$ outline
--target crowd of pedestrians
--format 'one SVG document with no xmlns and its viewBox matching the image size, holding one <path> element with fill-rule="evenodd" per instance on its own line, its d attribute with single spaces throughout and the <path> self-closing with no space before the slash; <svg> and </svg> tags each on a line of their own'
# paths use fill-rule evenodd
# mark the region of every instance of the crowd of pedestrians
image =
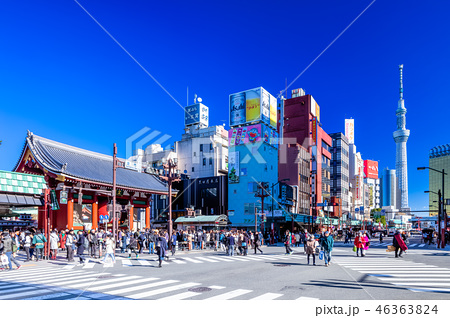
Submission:
<svg viewBox="0 0 450 318">
<path fill-rule="evenodd" d="M 49 258 L 56 261 L 58 253 L 69 262 L 74 262 L 76 256 L 80 267 L 86 263 L 86 257 L 97 259 L 101 264 L 109 260 L 114 264 L 116 260 L 116 249 L 120 249 L 121 256 L 130 258 L 134 255 L 135 259 L 144 253 L 153 254 L 158 257 L 160 268 L 164 259 L 169 259 L 169 254 L 174 255 L 177 250 L 185 251 L 210 249 L 221 252 L 231 257 L 238 255 L 245 256 L 249 254 L 249 248 L 255 254 L 259 253 L 263 254 L 264 239 L 262 233 L 258 232 L 242 230 L 175 230 L 170 238 L 167 231 L 146 229 L 134 231 L 126 230 L 119 230 L 116 241 L 110 232 L 92 230 L 88 231 L 84 230 L 63 230 L 59 231 L 55 229 L 50 231 L 48 247 L 50 251 Z M 28 231 L 16 232 L 6 230 L 0 234 L 0 253 L 2 260 L 0 269 L 12 269 L 13 262 L 18 270 L 21 266 L 15 257 L 19 249 L 23 250 L 26 256 L 25 262 L 44 260 L 44 245 L 47 241 L 46 236 L 39 230 L 32 229 Z M 332 252 L 334 243 L 333 234 L 326 231 L 310 235 L 306 230 L 292 234 L 288 229 L 282 236 L 286 255 L 293 254 L 293 247 L 304 246 L 304 252 L 307 256 L 308 266 L 312 257 L 312 265 L 316 265 L 316 257 L 323 261 L 327 267 L 331 264 Z M 354 245 L 353 249 L 357 256 L 365 257 L 371 242 L 367 231 L 361 231 L 355 233 Z M 406 237 L 405 233 L 398 231 L 394 236 L 392 245 L 395 250 L 395 257 L 400 257 L 407 250 Z M 345 237 L 347 243 L 352 238 L 348 233 Z"/>
</svg>

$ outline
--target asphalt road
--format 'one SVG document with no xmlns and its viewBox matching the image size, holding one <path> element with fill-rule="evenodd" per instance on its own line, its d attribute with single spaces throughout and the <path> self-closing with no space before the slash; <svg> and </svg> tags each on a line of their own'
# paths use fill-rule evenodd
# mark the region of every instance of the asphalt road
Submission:
<svg viewBox="0 0 450 318">
<path fill-rule="evenodd" d="M 434 246 L 421 246 L 420 237 L 418 242 L 410 241 L 410 248 L 403 258 L 394 258 L 394 253 L 386 252 L 386 246 L 375 244 L 379 241 L 374 239 L 365 257 L 356 257 L 351 244 L 346 245 L 341 242 L 335 244 L 331 266 L 325 267 L 323 261 L 316 259 L 317 266 L 308 265 L 302 247 L 295 247 L 293 255 L 285 255 L 284 246 L 263 246 L 264 254 L 254 254 L 251 250 L 248 256 L 226 256 L 224 252 L 216 252 L 212 250 L 179 252 L 159 269 L 155 255 L 141 254 L 138 259 L 124 257 L 119 253 L 115 264 L 100 264 L 97 259 L 91 259 L 86 266 L 78 266 L 74 263 L 67 263 L 62 252 L 57 260 L 24 263 L 21 269 L 0 273 L 0 300 L 20 299 L 164 299 L 219 300 L 223 299 L 244 300 L 296 299 L 347 300 L 429 300 L 450 299 L 450 267 L 448 263 L 449 249 L 439 250 Z M 386 238 L 384 243 L 390 243 L 393 238 Z"/>
</svg>

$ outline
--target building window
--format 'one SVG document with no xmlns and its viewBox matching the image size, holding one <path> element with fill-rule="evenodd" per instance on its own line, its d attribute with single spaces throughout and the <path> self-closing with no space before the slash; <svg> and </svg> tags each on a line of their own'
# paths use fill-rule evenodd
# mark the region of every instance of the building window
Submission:
<svg viewBox="0 0 450 318">
<path fill-rule="evenodd" d="M 194 152 L 193 154 L 194 158 L 196 156 L 196 152 Z"/>
<path fill-rule="evenodd" d="M 194 172 L 194 167 L 192 167 L 192 172 Z"/>
<path fill-rule="evenodd" d="M 206 158 L 203 158 L 203 166 L 206 166 Z"/>
<path fill-rule="evenodd" d="M 213 163 L 213 159 L 211 158 L 209 158 L 209 165 L 212 165 Z"/>
<path fill-rule="evenodd" d="M 203 144 L 200 144 L 200 152 L 203 152 Z"/>
<path fill-rule="evenodd" d="M 213 150 L 213 145 L 214 144 L 210 143 L 210 150 Z"/>
</svg>

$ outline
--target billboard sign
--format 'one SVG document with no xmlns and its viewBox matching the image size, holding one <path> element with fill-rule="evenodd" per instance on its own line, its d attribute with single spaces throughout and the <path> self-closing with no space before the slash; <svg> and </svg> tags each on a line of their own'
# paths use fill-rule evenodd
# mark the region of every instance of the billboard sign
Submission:
<svg viewBox="0 0 450 318">
<path fill-rule="evenodd" d="M 241 92 L 236 94 L 230 95 L 230 127 L 236 126 L 239 125 L 244 124 L 246 120 L 246 96 L 245 92 Z"/>
<path fill-rule="evenodd" d="M 209 108 L 201 103 L 198 103 L 185 107 L 185 126 L 195 125 L 200 123 L 206 126 L 210 125 L 209 124 Z"/>
<path fill-rule="evenodd" d="M 240 169 L 239 160 L 239 153 L 240 152 L 237 151 L 229 153 L 228 162 L 229 169 L 228 172 L 228 179 L 229 183 L 239 183 L 239 173 Z"/>
<path fill-rule="evenodd" d="M 253 90 L 249 90 L 245 92 L 246 102 L 246 122 L 251 122 L 259 120 L 261 120 L 261 88 L 258 88 Z"/>
<path fill-rule="evenodd" d="M 270 95 L 270 124 L 273 128 L 277 129 L 277 107 L 277 99 L 274 97 Z"/>
<path fill-rule="evenodd" d="M 374 179 L 378 179 L 378 162 L 376 161 L 368 160 L 364 160 L 364 173 L 366 178 Z"/>
<path fill-rule="evenodd" d="M 255 124 L 257 125 L 252 125 L 230 129 L 228 132 L 229 146 L 235 146 L 247 144 L 253 144 L 262 141 L 278 149 L 278 133 L 274 130 L 267 126 L 263 124 Z"/>
<path fill-rule="evenodd" d="M 348 139 L 349 140 L 349 144 L 354 144 L 354 119 L 345 119 L 345 135 Z"/>
<path fill-rule="evenodd" d="M 312 145 L 315 146 L 317 145 L 317 117 L 314 116 L 312 119 L 311 135 L 312 141 Z"/>
<path fill-rule="evenodd" d="M 360 197 L 360 177 L 359 175 L 355 175 L 356 181 L 356 199 L 359 199 Z"/>
<path fill-rule="evenodd" d="M 277 99 L 266 91 L 263 87 L 259 87 L 254 89 L 248 90 L 230 95 L 230 127 L 246 124 L 247 123 L 264 122 L 276 128 L 277 118 Z"/>
<path fill-rule="evenodd" d="M 261 109 L 262 115 L 262 121 L 267 124 L 270 124 L 270 94 L 266 91 L 263 88 L 262 91 Z"/>
</svg>

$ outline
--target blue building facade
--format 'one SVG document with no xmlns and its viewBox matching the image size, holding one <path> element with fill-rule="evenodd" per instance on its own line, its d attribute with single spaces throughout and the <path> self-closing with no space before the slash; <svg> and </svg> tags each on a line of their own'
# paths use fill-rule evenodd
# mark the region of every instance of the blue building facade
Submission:
<svg viewBox="0 0 450 318">
<path fill-rule="evenodd" d="M 269 192 L 271 185 L 277 182 L 278 178 L 278 150 L 275 145 L 272 145 L 263 141 L 258 141 L 254 143 L 229 147 L 229 158 L 236 156 L 239 161 L 238 167 L 234 169 L 239 176 L 232 182 L 229 177 L 228 193 L 228 214 L 231 225 L 233 227 L 254 229 L 255 223 L 255 206 L 260 213 L 261 211 L 261 198 L 255 196 L 258 190 L 257 186 L 259 182 L 265 182 L 269 183 Z M 266 197 L 264 203 L 264 210 L 268 212 L 271 200 L 270 197 Z M 259 231 L 262 220 L 261 215 L 259 215 L 257 221 Z"/>
</svg>

